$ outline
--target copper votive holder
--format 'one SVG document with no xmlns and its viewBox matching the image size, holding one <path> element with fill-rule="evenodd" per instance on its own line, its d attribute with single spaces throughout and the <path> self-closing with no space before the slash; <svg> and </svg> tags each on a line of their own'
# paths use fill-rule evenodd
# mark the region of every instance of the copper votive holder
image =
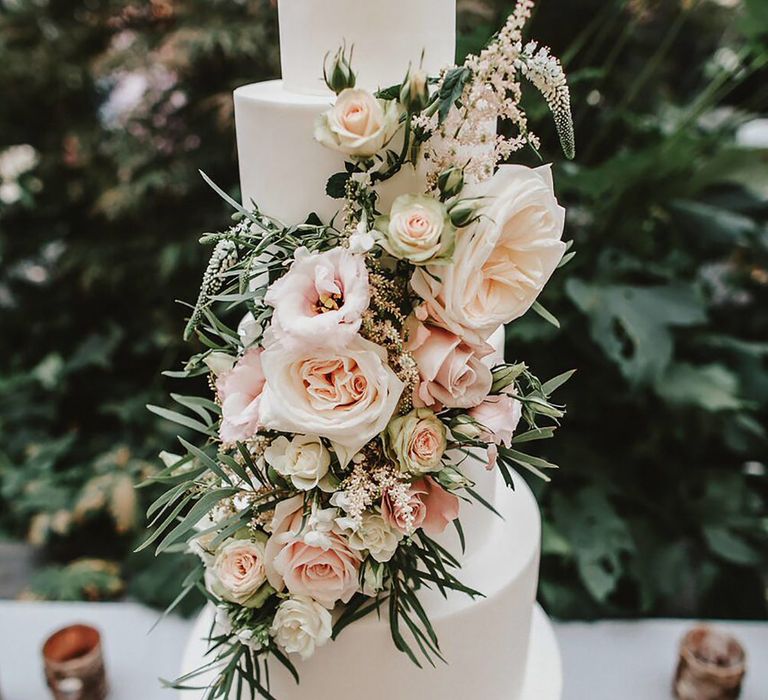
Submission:
<svg viewBox="0 0 768 700">
<path fill-rule="evenodd" d="M 76 624 L 58 630 L 47 639 L 42 648 L 46 680 L 55 700 L 105 700 L 108 692 L 100 633 L 96 628 L 82 624 Z"/>
<path fill-rule="evenodd" d="M 732 700 L 739 697 L 743 680 L 746 670 L 746 654 L 741 644 L 732 636 L 707 626 L 699 626 L 690 630 L 683 638 L 680 645 L 678 666 L 674 684 L 675 697 L 679 700 Z"/>
</svg>

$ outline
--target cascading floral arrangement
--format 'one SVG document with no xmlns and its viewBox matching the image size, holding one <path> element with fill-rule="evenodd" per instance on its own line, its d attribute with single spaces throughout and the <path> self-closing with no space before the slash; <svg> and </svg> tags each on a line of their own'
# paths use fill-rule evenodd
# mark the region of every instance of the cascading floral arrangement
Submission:
<svg viewBox="0 0 768 700">
<path fill-rule="evenodd" d="M 329 178 L 327 194 L 343 200 L 336 220 L 326 225 L 310 214 L 303 225 L 287 226 L 255 208 L 247 210 L 210 183 L 237 211 L 230 229 L 202 237 L 215 247 L 185 333 L 205 347 L 171 377 L 207 377 L 214 398 L 171 395 L 185 410 L 149 409 L 205 437 L 201 446 L 179 437 L 184 455 L 162 454 L 166 469 L 151 480 L 167 489 L 148 511 L 155 530 L 146 542 L 161 551 L 189 548 L 202 560 L 178 597 L 198 587 L 217 608 L 207 665 L 171 684 L 182 689 L 200 673 L 217 671 L 206 697 L 227 697 L 231 689 L 246 687 L 269 698 L 266 661 L 273 657 L 299 678 L 293 660 L 306 658 L 360 617 L 385 608 L 395 646 L 414 660 L 441 658 L 438 639 L 418 596 L 424 586 L 480 596 L 457 578 L 460 560 L 435 538 L 452 525 L 464 550 L 460 510 L 473 500 L 490 509 L 467 476 L 466 462 L 479 461 L 513 486 L 512 470 L 520 466 L 540 476 L 553 465 L 522 450 L 524 443 L 551 437 L 563 412 L 549 397 L 571 375 L 569 371 L 542 384 L 522 362 L 505 363 L 488 341 L 494 330 L 533 309 L 557 323 L 536 299 L 553 272 L 572 256 L 562 238 L 565 211 L 557 204 L 549 166 L 497 165 L 525 145 L 539 146 L 520 106 L 522 76 L 539 89 L 551 107 L 566 155 L 574 152 L 568 90 L 559 61 L 520 36 L 532 3 L 522 0 L 502 30 L 482 53 L 434 78 L 410 67 L 402 84 L 372 94 L 357 88 L 349 54 L 343 48 L 326 61 L 325 80 L 338 97 L 316 125 L 316 141 L 347 156 L 346 169 Z M 386 206 L 376 187 L 408 166 L 422 175 L 423 190 L 399 196 Z M 512 136 L 497 135 L 498 120 L 507 121 Z"/>
</svg>

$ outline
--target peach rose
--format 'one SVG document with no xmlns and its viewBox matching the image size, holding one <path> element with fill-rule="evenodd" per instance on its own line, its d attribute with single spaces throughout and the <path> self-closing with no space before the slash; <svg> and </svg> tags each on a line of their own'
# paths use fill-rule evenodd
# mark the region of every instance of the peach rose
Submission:
<svg viewBox="0 0 768 700">
<path fill-rule="evenodd" d="M 334 105 L 318 118 L 315 128 L 315 139 L 323 145 L 349 155 L 363 158 L 370 157 L 381 151 L 398 130 L 400 113 L 397 102 L 379 100 L 363 89 L 347 88 L 339 94 Z"/>
<path fill-rule="evenodd" d="M 223 443 L 230 444 L 250 438 L 257 432 L 260 424 L 260 404 L 265 382 L 261 361 L 262 349 L 250 349 L 236 362 L 232 369 L 221 374 L 216 381 L 216 389 L 222 405 L 222 420 L 220 430 L 220 437 Z"/>
<path fill-rule="evenodd" d="M 421 407 L 428 406 L 439 410 L 443 407 L 458 408 L 469 408 L 480 404 L 489 393 L 492 383 L 492 373 L 481 358 L 494 351 L 486 342 L 476 346 L 472 346 L 450 331 L 432 324 L 419 321 L 414 315 L 407 321 L 408 339 L 406 348 L 412 355 L 417 364 L 421 380 L 415 392 L 414 403 Z"/>
<path fill-rule="evenodd" d="M 397 493 L 385 492 L 382 499 L 382 515 L 386 521 L 405 535 L 412 535 L 418 528 L 422 528 L 427 535 L 436 536 L 442 533 L 450 523 L 459 516 L 459 498 L 442 488 L 432 477 L 425 477 L 410 485 L 404 499 L 398 497 Z"/>
<path fill-rule="evenodd" d="M 417 408 L 403 416 L 399 416 L 390 421 L 385 432 L 386 445 L 391 457 L 397 461 L 400 471 L 417 475 L 440 470 L 442 464 L 441 460 L 447 445 L 447 429 L 431 409 Z"/>
<path fill-rule="evenodd" d="M 277 431 L 313 435 L 327 438 L 334 443 L 334 448 L 343 466 L 369 441 L 383 431 L 395 410 L 404 386 L 402 382 L 388 365 L 386 351 L 381 347 L 356 335 L 348 346 L 338 350 L 310 345 L 287 350 L 279 342 L 263 352 L 262 362 L 267 382 L 260 408 L 261 419 L 264 426 Z"/>
<path fill-rule="evenodd" d="M 522 414 L 522 406 L 519 401 L 506 394 L 487 396 L 484 402 L 473 408 L 469 411 L 469 415 L 483 428 L 480 438 L 484 441 L 509 446 Z"/>
<path fill-rule="evenodd" d="M 467 197 L 482 197 L 487 203 L 480 218 L 472 225 L 458 232 L 451 266 L 415 270 L 411 280 L 412 288 L 426 303 L 430 314 L 451 331 L 473 343 L 487 339 L 495 329 L 523 315 L 532 305 L 562 258 L 566 246 L 561 240 L 564 224 L 564 211 L 555 198 L 550 166 L 544 166 L 533 169 L 520 165 L 503 165 L 492 178 L 464 192 Z"/>
<path fill-rule="evenodd" d="M 336 347 L 343 347 L 354 337 L 360 327 L 362 315 L 369 305 L 368 273 L 362 256 L 353 254 L 348 249 L 338 247 L 324 253 L 311 253 L 303 247 L 296 250 L 295 259 L 288 272 L 269 287 L 264 298 L 265 303 L 274 308 L 271 326 L 272 337 L 282 341 L 286 347 L 296 347 L 306 343 L 314 345 L 321 343 Z"/>
<path fill-rule="evenodd" d="M 293 595 L 308 596 L 329 609 L 339 601 L 347 603 L 358 589 L 358 575 L 361 562 L 361 556 L 350 548 L 346 538 L 332 523 L 332 517 L 325 517 L 328 513 L 314 514 L 305 520 L 302 497 L 294 497 L 277 505 L 272 523 L 272 534 L 266 545 L 265 556 L 268 582 L 278 591 L 286 589 Z M 315 520 L 319 521 L 320 528 L 315 528 Z"/>
</svg>

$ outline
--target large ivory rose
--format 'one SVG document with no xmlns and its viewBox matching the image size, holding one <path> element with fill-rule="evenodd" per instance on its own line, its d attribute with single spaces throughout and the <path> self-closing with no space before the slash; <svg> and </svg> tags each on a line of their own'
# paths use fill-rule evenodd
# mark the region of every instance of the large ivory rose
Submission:
<svg viewBox="0 0 768 700">
<path fill-rule="evenodd" d="M 369 305 L 368 273 L 362 256 L 353 254 L 349 250 L 339 247 L 323 253 L 311 253 L 303 247 L 296 251 L 294 261 L 289 271 L 268 288 L 264 302 L 274 308 L 271 327 L 273 337 L 282 340 L 286 346 L 299 346 L 306 343 L 314 345 L 321 343 L 336 347 L 345 346 L 359 329 L 362 315 Z"/>
<path fill-rule="evenodd" d="M 382 498 L 382 516 L 391 526 L 408 536 L 412 535 L 418 528 L 422 528 L 427 535 L 436 536 L 442 533 L 450 523 L 458 517 L 460 504 L 458 497 L 444 489 L 432 478 L 426 477 L 415 482 L 403 493 L 385 492 Z"/>
<path fill-rule="evenodd" d="M 420 376 L 420 382 L 415 391 L 414 402 L 417 406 L 429 406 L 439 410 L 443 407 L 458 408 L 469 408 L 480 404 L 489 393 L 492 383 L 492 372 L 481 359 L 494 350 L 483 341 L 478 345 L 470 345 L 452 332 L 428 322 L 419 321 L 417 317 L 411 316 L 407 322 L 408 336 L 406 347 L 416 361 Z"/>
<path fill-rule="evenodd" d="M 220 437 L 223 443 L 228 444 L 248 439 L 256 433 L 259 427 L 259 409 L 265 378 L 262 369 L 260 349 L 250 349 L 236 363 L 232 369 L 221 374 L 216 381 L 216 389 L 222 405 L 222 420 L 220 430 Z"/>
<path fill-rule="evenodd" d="M 381 151 L 398 130 L 400 114 L 396 101 L 379 100 L 363 89 L 347 88 L 339 94 L 335 103 L 329 110 L 319 116 L 315 128 L 315 139 L 323 145 L 349 155 L 363 158 L 372 156 Z"/>
<path fill-rule="evenodd" d="M 265 449 L 264 456 L 267 463 L 274 468 L 277 473 L 290 480 L 295 488 L 306 491 L 316 488 L 326 491 L 333 491 L 328 478 L 330 463 L 330 453 L 316 436 L 295 435 L 290 441 L 284 435 L 277 438 Z"/>
<path fill-rule="evenodd" d="M 394 202 L 388 216 L 379 217 L 376 221 L 375 235 L 382 247 L 395 258 L 407 260 L 416 265 L 449 261 L 454 248 L 455 230 L 451 222 L 444 204 L 432 197 L 421 195 L 400 195 Z"/>
<path fill-rule="evenodd" d="M 212 564 L 207 573 L 209 586 L 211 590 L 225 600 L 243 605 L 251 606 L 256 598 L 260 598 L 257 594 L 267 580 L 264 561 L 265 547 L 263 543 L 240 539 L 232 539 L 220 546 Z"/>
<path fill-rule="evenodd" d="M 543 166 L 533 169 L 519 165 L 504 165 L 492 178 L 465 191 L 467 196 L 483 197 L 485 204 L 480 220 L 457 233 L 453 266 L 414 271 L 411 281 L 414 291 L 425 301 L 430 314 L 448 329 L 472 342 L 487 339 L 496 328 L 521 316 L 530 308 L 562 258 L 566 246 L 561 240 L 564 224 L 564 211 L 555 198 L 550 166 Z"/>
<path fill-rule="evenodd" d="M 332 618 L 330 612 L 307 596 L 294 596 L 280 603 L 269 631 L 279 646 L 289 653 L 298 653 L 302 659 L 306 660 L 314 654 L 316 647 L 323 645 L 331 638 L 332 630 Z"/>
<path fill-rule="evenodd" d="M 333 526 L 331 518 L 322 518 L 321 522 L 328 526 L 317 532 L 314 527 L 315 517 L 304 518 L 303 498 L 298 496 L 281 502 L 276 507 L 272 523 L 272 533 L 265 548 L 266 574 L 271 585 L 278 591 L 286 589 L 293 595 L 309 596 L 327 608 L 331 608 L 339 601 L 347 603 L 358 589 L 358 575 L 361 562 L 361 556 L 352 549 L 343 533 Z"/>
<path fill-rule="evenodd" d="M 276 431 L 317 435 L 331 440 L 343 466 L 369 441 L 384 430 L 397 405 L 404 385 L 388 365 L 386 351 L 381 347 L 357 335 L 347 347 L 337 350 L 307 346 L 287 350 L 278 342 L 262 353 L 262 364 L 266 378 L 266 387 L 261 399 L 260 412 L 262 425 Z"/>
</svg>

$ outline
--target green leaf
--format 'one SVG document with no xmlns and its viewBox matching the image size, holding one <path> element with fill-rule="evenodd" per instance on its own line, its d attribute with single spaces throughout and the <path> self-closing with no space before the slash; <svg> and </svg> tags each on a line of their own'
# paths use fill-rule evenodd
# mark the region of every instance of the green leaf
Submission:
<svg viewBox="0 0 768 700">
<path fill-rule="evenodd" d="M 566 283 L 566 292 L 580 310 L 589 317 L 591 337 L 618 367 L 627 379 L 634 383 L 654 381 L 666 370 L 673 356 L 674 341 L 671 328 L 701 324 L 706 321 L 705 304 L 692 287 L 671 284 L 664 286 L 642 287 L 590 284 L 582 280 L 571 278 Z"/>
<path fill-rule="evenodd" d="M 546 321 L 555 327 L 559 329 L 560 327 L 560 323 L 558 319 L 541 304 L 536 300 L 531 307 L 533 311 Z"/>
<path fill-rule="evenodd" d="M 655 387 L 658 394 L 670 404 L 693 405 L 709 412 L 736 410 L 744 407 L 744 403 L 739 396 L 739 379 L 723 365 L 712 365 L 697 366 L 685 363 L 673 364 L 657 381 Z"/>
<path fill-rule="evenodd" d="M 448 71 L 439 92 L 439 122 L 441 123 L 445 121 L 451 109 L 462 96 L 465 86 L 471 77 L 471 72 L 469 68 L 465 66 L 459 66 Z"/>
<path fill-rule="evenodd" d="M 147 409 L 151 412 L 165 419 L 196 431 L 208 436 L 213 434 L 212 429 L 204 424 L 190 417 L 169 409 L 152 405 L 147 405 Z"/>
<path fill-rule="evenodd" d="M 718 556 L 732 563 L 744 566 L 749 566 L 761 564 L 763 560 L 763 556 L 740 536 L 722 526 L 708 526 L 703 529 L 704 538 L 710 550 Z"/>
<path fill-rule="evenodd" d="M 326 194 L 330 197 L 336 199 L 344 199 L 346 196 L 346 187 L 351 175 L 346 172 L 340 172 L 331 175 L 326 184 Z"/>
<path fill-rule="evenodd" d="M 604 602 L 615 589 L 623 573 L 623 557 L 634 551 L 634 545 L 625 522 L 618 514 L 603 492 L 595 487 L 587 487 L 573 494 L 555 493 L 552 505 L 553 523 L 558 532 L 567 538 L 575 559 L 580 578 L 591 595 L 600 602 Z"/>
</svg>

